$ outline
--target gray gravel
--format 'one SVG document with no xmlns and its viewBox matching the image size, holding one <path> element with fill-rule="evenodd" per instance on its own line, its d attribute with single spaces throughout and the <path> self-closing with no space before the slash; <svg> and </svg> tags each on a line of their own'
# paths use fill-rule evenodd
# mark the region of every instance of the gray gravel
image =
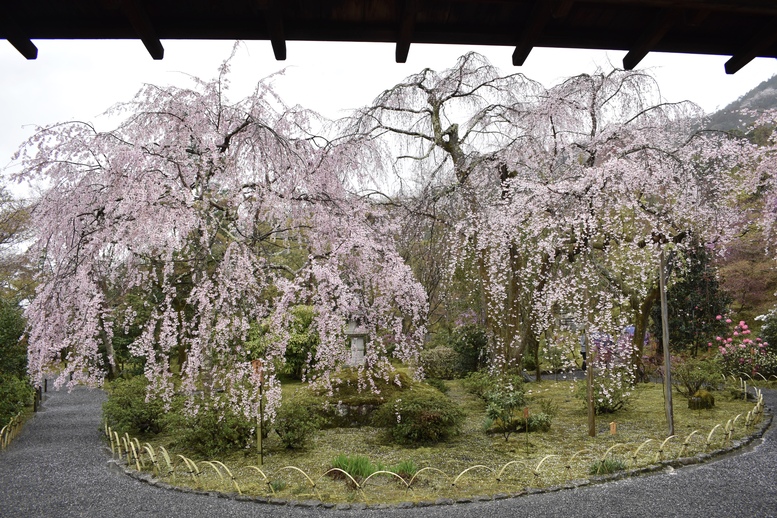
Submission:
<svg viewBox="0 0 777 518">
<path fill-rule="evenodd" d="M 100 406 L 104 398 L 103 392 L 81 388 L 70 392 L 48 392 L 42 411 L 27 423 L 23 432 L 0 457 L 0 517 L 170 517 L 327 516 L 331 517 L 372 516 L 450 518 L 488 515 L 562 517 L 653 517 L 672 516 L 695 517 L 777 517 L 777 432 L 773 425 L 754 446 L 716 461 L 608 483 L 502 500 L 413 508 L 331 510 L 244 502 L 207 495 L 188 494 L 154 487 L 111 469 L 100 435 Z M 765 391 L 767 406 L 773 409 L 777 403 L 777 392 Z"/>
</svg>

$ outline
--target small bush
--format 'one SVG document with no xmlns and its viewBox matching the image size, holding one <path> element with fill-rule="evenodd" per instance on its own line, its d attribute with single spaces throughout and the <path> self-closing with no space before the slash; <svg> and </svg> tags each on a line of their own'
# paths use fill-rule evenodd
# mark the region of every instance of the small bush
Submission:
<svg viewBox="0 0 777 518">
<path fill-rule="evenodd" d="M 484 371 L 480 371 L 469 374 L 462 382 L 464 389 L 468 392 L 488 402 L 489 394 L 495 391 L 522 387 L 523 383 L 523 377 L 519 375 L 504 375 L 502 376 L 490 374 Z"/>
<path fill-rule="evenodd" d="M 284 446 L 288 449 L 301 449 L 305 447 L 313 435 L 322 426 L 322 419 L 317 413 L 317 402 L 314 398 L 298 395 L 282 403 L 276 414 L 275 425 L 275 430 Z"/>
<path fill-rule="evenodd" d="M 470 374 L 462 380 L 462 385 L 467 392 L 480 398 L 485 400 L 486 394 L 492 391 L 495 386 L 495 381 L 494 377 L 484 371 L 478 371 Z"/>
<path fill-rule="evenodd" d="M 23 410 L 25 406 L 31 403 L 34 392 L 30 384 L 24 379 L 11 375 L 0 373 L 0 429 L 9 423 L 11 418 Z"/>
<path fill-rule="evenodd" d="M 459 372 L 460 358 L 458 353 L 452 348 L 441 346 L 435 348 L 422 351 L 421 356 L 421 364 L 427 377 L 441 379 L 453 379 L 459 376 Z"/>
<path fill-rule="evenodd" d="M 179 411 L 168 414 L 165 420 L 167 428 L 175 438 L 175 446 L 186 450 L 191 453 L 212 458 L 227 453 L 244 449 L 254 440 L 256 423 L 241 414 L 237 414 L 227 409 L 221 411 L 222 415 L 215 408 L 201 408 L 195 416 L 186 416 Z"/>
<path fill-rule="evenodd" d="M 552 416 L 546 413 L 542 412 L 530 414 L 528 421 L 529 432 L 546 432 L 550 430 L 552 421 Z"/>
<path fill-rule="evenodd" d="M 488 405 L 486 409 L 486 413 L 487 419 L 490 424 L 489 428 L 501 434 L 507 442 L 510 435 L 517 430 L 520 425 L 519 421 L 523 421 L 522 412 L 525 403 L 523 391 L 521 390 L 511 389 L 513 390 L 495 390 L 487 394 Z"/>
<path fill-rule="evenodd" d="M 451 346 L 458 354 L 459 365 L 458 370 L 462 373 L 474 372 L 483 367 L 483 363 L 488 346 L 488 339 L 485 330 L 481 327 L 474 324 L 470 324 L 457 328 L 454 332 L 452 337 Z"/>
<path fill-rule="evenodd" d="M 690 358 L 680 362 L 673 362 L 672 367 L 672 381 L 677 391 L 688 399 L 702 389 L 712 389 L 720 382 L 722 375 L 722 371 L 718 363 L 711 360 L 706 360 Z"/>
<path fill-rule="evenodd" d="M 303 378 L 312 364 L 320 339 L 313 323 L 315 315 L 313 307 L 301 305 L 293 308 L 291 312 L 293 317 L 289 329 L 290 334 L 285 353 L 285 363 L 282 371 L 298 380 Z"/>
<path fill-rule="evenodd" d="M 462 411 L 449 399 L 438 391 L 430 389 L 423 389 L 418 387 L 411 390 L 405 391 L 402 395 L 391 402 L 385 404 L 376 411 L 373 422 L 377 426 L 386 428 L 392 440 L 400 444 L 413 444 L 434 443 L 444 441 L 458 433 L 464 416 Z"/>
<path fill-rule="evenodd" d="M 143 376 L 135 376 L 128 379 L 117 379 L 106 385 L 106 390 L 109 398 L 103 403 L 103 415 L 109 426 L 120 433 L 139 434 L 155 434 L 162 431 L 164 419 L 164 407 L 162 402 L 158 400 L 152 400 L 146 401 L 147 387 L 147 379 Z"/>
<path fill-rule="evenodd" d="M 426 380 L 427 384 L 432 387 L 444 394 L 448 394 L 449 388 L 444 382 L 445 381 L 435 378 L 430 378 Z"/>
</svg>

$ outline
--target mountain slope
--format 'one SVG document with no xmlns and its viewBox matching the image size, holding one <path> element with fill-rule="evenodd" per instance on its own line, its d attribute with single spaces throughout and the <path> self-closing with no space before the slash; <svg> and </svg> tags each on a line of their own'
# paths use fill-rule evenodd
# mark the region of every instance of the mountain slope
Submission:
<svg viewBox="0 0 777 518">
<path fill-rule="evenodd" d="M 768 80 L 763 82 L 724 108 L 710 115 L 708 129 L 731 130 L 736 129 L 743 130 L 753 119 L 752 115 L 749 117 L 740 113 L 741 110 L 751 110 L 759 112 L 770 109 L 777 109 L 777 74 Z"/>
</svg>

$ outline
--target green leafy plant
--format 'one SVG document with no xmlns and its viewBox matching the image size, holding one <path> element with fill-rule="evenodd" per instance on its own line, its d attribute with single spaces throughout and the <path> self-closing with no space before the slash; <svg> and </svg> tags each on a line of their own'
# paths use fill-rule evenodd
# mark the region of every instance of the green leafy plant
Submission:
<svg viewBox="0 0 777 518">
<path fill-rule="evenodd" d="M 691 358 L 683 360 L 673 359 L 672 366 L 672 381 L 677 391 L 687 398 L 694 396 L 699 390 L 704 389 L 712 390 L 720 382 L 722 373 L 719 363 L 712 360 Z"/>
<path fill-rule="evenodd" d="M 439 346 L 432 349 L 422 351 L 420 359 L 425 375 L 430 378 L 445 379 L 453 379 L 459 376 L 460 354 L 451 348 L 443 346 Z"/>
<path fill-rule="evenodd" d="M 25 380 L 9 374 L 0 373 L 0 428 L 8 424 L 12 418 L 32 402 L 33 390 L 30 384 Z"/>
<path fill-rule="evenodd" d="M 205 457 L 214 457 L 231 452 L 245 449 L 255 437 L 255 422 L 240 414 L 235 413 L 227 408 L 219 410 L 211 406 L 201 408 L 196 415 L 191 416 L 185 415 L 180 408 L 166 415 L 165 420 L 165 428 L 175 437 L 174 442 L 175 446 Z"/>
<path fill-rule="evenodd" d="M 294 397 L 282 403 L 276 414 L 274 427 L 283 445 L 288 449 L 301 449 L 305 447 L 315 432 L 321 428 L 322 419 L 317 413 L 316 408 L 318 404 L 314 398 L 299 394 Z"/>
<path fill-rule="evenodd" d="M 425 380 L 428 385 L 433 387 L 442 393 L 445 394 L 450 390 L 443 380 L 435 378 L 430 378 Z"/>
<path fill-rule="evenodd" d="M 420 387 L 406 391 L 394 400 L 383 405 L 376 411 L 373 421 L 374 425 L 386 428 L 391 439 L 400 444 L 419 444 L 440 442 L 458 434 L 464 415 L 460 408 L 447 397 L 435 389 L 424 389 Z"/>
<path fill-rule="evenodd" d="M 508 387 L 512 387 L 517 388 L 522 387 L 524 381 L 520 375 L 493 375 L 484 371 L 472 372 L 463 380 L 462 385 L 466 391 L 482 399 L 487 402 L 490 393 L 499 390 L 504 390 Z"/>
<path fill-rule="evenodd" d="M 164 404 L 158 399 L 152 399 L 146 402 L 147 388 L 147 379 L 143 376 L 135 376 L 128 379 L 116 379 L 105 386 L 108 396 L 107 400 L 103 404 L 103 415 L 109 426 L 121 433 L 140 434 L 155 434 L 161 432 L 164 426 Z"/>
<path fill-rule="evenodd" d="M 459 367 L 459 371 L 463 373 L 474 372 L 483 367 L 488 344 L 488 339 L 485 331 L 482 327 L 475 324 L 469 324 L 457 328 L 453 333 L 451 341 L 451 347 L 458 353 Z"/>
<path fill-rule="evenodd" d="M 525 403 L 523 391 L 514 389 L 506 389 L 502 390 L 494 390 L 487 395 L 488 404 L 486 410 L 487 419 L 490 424 L 490 428 L 502 435 L 507 442 L 510 435 L 516 431 L 520 425 L 518 421 L 524 419 L 522 413 Z"/>
</svg>

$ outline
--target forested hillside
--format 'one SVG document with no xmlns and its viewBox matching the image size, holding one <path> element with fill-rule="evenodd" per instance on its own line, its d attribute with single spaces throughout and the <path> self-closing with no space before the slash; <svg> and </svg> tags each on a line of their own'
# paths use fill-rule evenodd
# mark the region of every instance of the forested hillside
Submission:
<svg viewBox="0 0 777 518">
<path fill-rule="evenodd" d="M 722 130 L 743 129 L 750 123 L 752 123 L 755 117 L 741 113 L 749 110 L 760 112 L 771 109 L 777 109 L 777 74 L 768 80 L 763 82 L 727 106 L 711 115 L 709 128 Z"/>
<path fill-rule="evenodd" d="M 720 265 L 721 278 L 723 287 L 733 298 L 732 310 L 747 320 L 764 313 L 774 305 L 777 286 L 777 276 L 772 259 L 764 254 L 765 247 L 763 234 L 756 229 L 752 229 L 731 245 L 728 253 Z M 777 74 L 754 88 L 729 105 L 711 115 L 709 128 L 727 131 L 736 130 L 742 131 L 755 120 L 756 114 L 772 109 L 777 109 Z M 747 111 L 753 111 L 753 115 L 748 115 Z M 758 200 L 752 200 L 756 205 Z"/>
</svg>

